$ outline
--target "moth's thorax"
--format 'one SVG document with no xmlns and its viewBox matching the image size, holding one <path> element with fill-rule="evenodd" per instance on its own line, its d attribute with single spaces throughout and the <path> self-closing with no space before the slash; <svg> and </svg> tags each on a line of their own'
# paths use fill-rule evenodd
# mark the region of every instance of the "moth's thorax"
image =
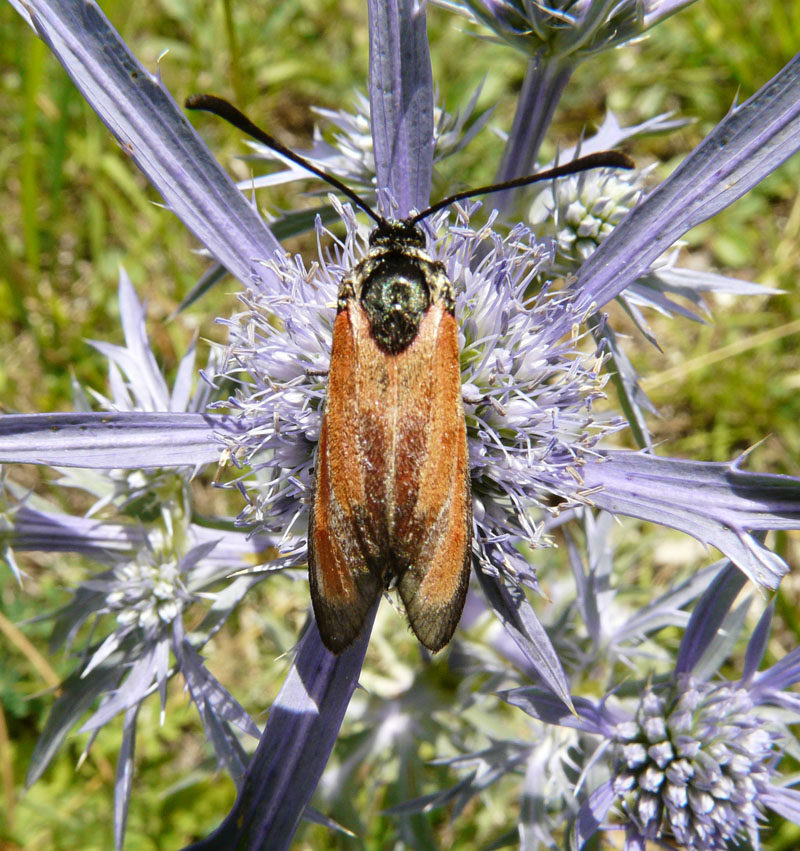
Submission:
<svg viewBox="0 0 800 851">
<path fill-rule="evenodd" d="M 367 255 L 341 282 L 338 295 L 338 309 L 344 311 L 352 298 L 363 307 L 368 317 L 372 337 L 381 348 L 392 354 L 397 354 L 409 346 L 416 337 L 421 322 L 430 306 L 441 302 L 449 312 L 453 313 L 454 299 L 453 289 L 442 264 L 432 260 L 424 249 L 425 237 L 417 226 L 408 222 L 389 221 L 374 230 L 370 236 L 370 247 Z"/>
</svg>

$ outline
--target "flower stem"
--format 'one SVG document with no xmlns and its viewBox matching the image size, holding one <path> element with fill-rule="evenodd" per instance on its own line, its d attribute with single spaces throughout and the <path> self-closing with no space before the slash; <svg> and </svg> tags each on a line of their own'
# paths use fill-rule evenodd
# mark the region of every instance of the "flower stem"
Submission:
<svg viewBox="0 0 800 851">
<path fill-rule="evenodd" d="M 562 60 L 544 60 L 540 57 L 534 57 L 529 62 L 519 99 L 511 131 L 505 149 L 502 162 L 495 179 L 498 184 L 535 171 L 539 150 L 562 94 L 575 67 L 573 63 Z M 514 193 L 509 191 L 498 195 L 497 208 L 503 211 L 508 210 Z"/>
</svg>

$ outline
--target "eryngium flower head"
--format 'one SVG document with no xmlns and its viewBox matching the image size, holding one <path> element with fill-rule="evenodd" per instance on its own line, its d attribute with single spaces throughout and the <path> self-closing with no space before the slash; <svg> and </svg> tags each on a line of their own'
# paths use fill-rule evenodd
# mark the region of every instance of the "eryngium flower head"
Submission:
<svg viewBox="0 0 800 851">
<path fill-rule="evenodd" d="M 152 556 L 146 560 L 143 556 L 150 554 L 145 551 L 138 559 L 114 569 L 114 580 L 106 597 L 106 603 L 110 611 L 115 614 L 118 624 L 123 628 L 138 627 L 147 634 L 165 628 L 177 617 L 190 598 L 182 584 L 177 561 L 173 558 L 161 559 Z"/>
<path fill-rule="evenodd" d="M 647 29 L 684 6 L 689 5 L 694 0 L 555 0 L 545 3 L 534 0 L 439 0 L 439 4 L 468 15 L 491 29 L 499 38 L 519 50 L 534 56 L 559 59 L 570 57 L 579 59 L 619 45 L 640 35 Z"/>
<path fill-rule="evenodd" d="M 91 617 L 99 619 L 105 614 L 115 617 L 116 625 L 108 636 L 92 653 L 82 673 L 84 677 L 120 648 L 132 642 L 138 646 L 129 659 L 136 665 L 156 649 L 165 658 L 175 639 L 174 624 L 179 625 L 178 634 L 182 636 L 181 616 L 185 608 L 197 599 L 194 591 L 205 571 L 203 560 L 213 548 L 214 543 L 198 545 L 180 558 L 172 553 L 169 547 L 143 547 L 128 560 L 122 560 L 110 570 L 85 581 L 71 603 L 56 615 L 61 621 L 72 609 L 74 630 L 78 628 L 84 619 Z M 159 684 L 165 683 L 166 671 L 158 671 Z"/>
<path fill-rule="evenodd" d="M 600 437 L 618 424 L 599 421 L 591 414 L 592 401 L 603 391 L 602 362 L 593 346 L 581 352 L 581 337 L 544 344 L 541 334 L 557 316 L 572 312 L 572 299 L 545 286 L 529 295 L 532 280 L 552 258 L 526 227 L 517 225 L 505 239 L 493 231 L 491 222 L 476 230 L 469 227 L 469 212 L 459 208 L 457 224 L 445 230 L 450 211 L 423 222 L 432 258 L 442 262 L 456 289 L 456 314 L 461 327 L 460 359 L 474 502 L 477 556 L 484 565 L 496 568 L 527 567 L 515 544 L 522 538 L 535 545 L 542 533 L 530 512 L 555 509 L 553 504 L 577 499 L 580 478 L 575 471 Z M 351 210 L 340 207 L 348 231 L 344 242 L 335 241 L 332 252 L 308 268 L 300 258 L 276 254 L 267 264 L 284 281 L 280 293 L 261 288 L 252 289 L 242 298 L 246 309 L 231 321 L 231 342 L 224 371 L 240 385 L 240 392 L 226 403 L 252 423 L 252 428 L 230 441 L 230 458 L 253 466 L 256 472 L 252 498 L 240 520 L 301 540 L 305 537 L 315 449 L 318 439 L 338 287 L 342 277 L 366 255 L 368 232 L 359 229 Z M 305 562 L 305 548 L 297 550 L 297 564 Z M 584 318 L 575 315 L 570 324 L 577 329 Z"/>
<path fill-rule="evenodd" d="M 735 683 L 716 684 L 695 681 L 687 675 L 668 691 L 646 690 L 634 720 L 623 722 L 617 726 L 615 752 L 617 762 L 615 788 L 630 819 L 644 838 L 671 837 L 683 848 L 701 851 L 724 851 L 745 838 L 758 847 L 758 826 L 762 816 L 759 796 L 768 793 L 781 737 L 774 722 L 762 713 L 747 688 Z"/>
<path fill-rule="evenodd" d="M 555 269 L 563 273 L 575 270 L 590 255 L 641 198 L 643 193 L 642 182 L 644 174 L 640 170 L 623 171 L 616 169 L 597 169 L 560 179 L 538 193 L 528 212 L 528 222 L 539 238 L 552 238 L 555 242 Z"/>
</svg>

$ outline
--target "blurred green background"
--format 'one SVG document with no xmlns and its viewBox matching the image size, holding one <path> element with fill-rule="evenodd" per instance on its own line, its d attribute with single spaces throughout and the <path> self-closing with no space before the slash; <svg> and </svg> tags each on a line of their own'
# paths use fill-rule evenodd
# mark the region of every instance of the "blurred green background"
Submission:
<svg viewBox="0 0 800 851">
<path fill-rule="evenodd" d="M 53 58 L 7 4 L 0 7 L 0 409 L 12 413 L 70 409 L 72 380 L 103 390 L 106 362 L 85 343 L 88 338 L 122 342 L 116 295 L 118 268 L 123 264 L 148 306 L 148 329 L 159 360 L 170 375 L 194 335 L 221 342 L 225 330 L 212 321 L 235 310 L 236 283 L 228 279 L 176 320 L 168 319 L 206 266 L 192 239 L 170 214 L 154 204 L 158 197 L 119 149 Z M 800 306 L 797 296 L 800 261 L 800 158 L 796 157 L 745 198 L 688 236 L 685 262 L 782 289 L 781 295 L 743 300 L 714 299 L 713 321 L 702 324 L 649 316 L 663 350 L 655 350 L 631 332 L 630 350 L 662 417 L 651 424 L 668 454 L 723 462 L 756 445 L 749 468 L 797 475 L 800 471 Z M 308 107 L 349 108 L 367 81 L 366 3 L 354 1 L 300 0 L 254 4 L 165 0 L 136 4 L 110 0 L 101 6 L 143 64 L 152 69 L 161 55 L 161 76 L 178 101 L 196 90 L 225 94 L 290 146 L 308 145 L 315 119 Z M 545 154 L 572 142 L 611 107 L 627 125 L 669 110 L 694 121 L 674 134 L 637 139 L 627 148 L 639 162 L 658 161 L 663 176 L 725 115 L 734 99 L 745 100 L 788 61 L 800 45 L 800 4 L 776 0 L 703 0 L 659 26 L 649 38 L 591 60 L 579 68 L 558 111 Z M 7 569 L 0 573 L 0 824 L 0 849 L 101 849 L 111 847 L 113 765 L 120 734 L 102 733 L 77 777 L 74 768 L 83 740 L 71 743 L 35 787 L 20 798 L 28 758 L 52 699 L 49 692 L 70 668 L 69 660 L 47 658 L 48 624 L 13 625 L 65 602 L 64 585 L 83 575 L 78 561 L 54 555 L 20 559 L 28 575 L 22 594 Z M 232 802 L 232 785 L 213 772 L 198 723 L 176 685 L 165 725 L 159 727 L 157 703 L 142 712 L 135 783 L 126 849 L 173 849 L 209 829 Z M 449 110 L 458 109 L 485 78 L 479 108 L 498 104 L 491 123 L 507 130 L 525 66 L 512 50 L 472 38 L 461 20 L 432 7 L 429 18 L 435 80 Z M 252 595 L 215 644 L 218 658 L 235 660 L 219 676 L 253 714 L 266 707 L 283 679 L 262 640 L 257 611 L 267 603 L 263 592 Z M 490 182 L 500 152 L 496 137 L 486 132 L 444 167 L 467 186 Z M 250 172 L 235 156 L 244 152 L 239 133 L 207 115 L 193 119 L 212 149 L 239 178 Z M 438 847 L 477 848 L 493 834 L 475 831 L 438 815 Z M 260 193 L 259 202 L 270 211 L 298 208 L 298 188 L 292 185 Z M 393 848 L 389 823 L 377 815 L 362 848 Z M 288 583 L 268 598 L 271 609 L 299 618 Z M 314 827 L 297 840 L 297 848 L 339 847 Z M 15 480 L 34 486 L 47 477 L 27 467 L 13 472 Z M 788 828 L 769 848 L 793 848 L 798 835 Z M 777 542 L 794 566 L 792 539 Z"/>
</svg>

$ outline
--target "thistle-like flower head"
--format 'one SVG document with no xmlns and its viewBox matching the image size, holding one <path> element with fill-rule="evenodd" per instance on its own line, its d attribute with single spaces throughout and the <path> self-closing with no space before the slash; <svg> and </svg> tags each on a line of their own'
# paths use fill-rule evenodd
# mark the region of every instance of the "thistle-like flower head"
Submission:
<svg viewBox="0 0 800 851">
<path fill-rule="evenodd" d="M 776 722 L 742 684 L 698 682 L 685 675 L 669 690 L 646 689 L 634 719 L 618 724 L 615 737 L 616 776 L 615 787 L 624 809 L 640 834 L 647 838 L 670 837 L 683 848 L 696 851 L 723 851 L 746 838 L 757 847 L 758 826 L 764 815 L 760 797 L 768 793 L 783 738 Z"/>
<path fill-rule="evenodd" d="M 567 57 L 582 58 L 623 43 L 642 34 L 645 30 L 694 0 L 577 0 L 557 0 L 545 3 L 534 0 L 439 0 L 439 4 L 473 18 L 491 29 L 499 39 L 530 55 L 542 54 L 548 58 L 562 59 Z"/>
<path fill-rule="evenodd" d="M 171 624 L 191 598 L 182 584 L 178 564 L 175 559 L 142 558 L 114 569 L 114 582 L 110 584 L 106 599 L 107 606 L 116 617 L 118 624 L 124 628 L 131 627 L 138 628 L 150 634 Z"/>
<path fill-rule="evenodd" d="M 492 229 L 492 220 L 476 230 L 469 225 L 471 208 L 439 214 L 423 224 L 432 258 L 442 263 L 456 290 L 456 313 L 462 328 L 461 364 L 479 557 L 496 568 L 523 561 L 514 546 L 521 538 L 535 544 L 541 533 L 530 511 L 578 499 L 578 469 L 596 441 L 617 424 L 591 415 L 592 401 L 603 392 L 602 356 L 581 346 L 580 336 L 553 344 L 539 336 L 553 316 L 571 312 L 571 298 L 545 288 L 530 293 L 531 284 L 550 255 L 525 226 L 517 226 L 504 238 Z M 229 403 L 251 426 L 229 442 L 230 456 L 256 468 L 253 498 L 240 519 L 261 524 L 266 530 L 304 535 L 339 281 L 369 251 L 366 231 L 359 229 L 350 208 L 340 208 L 348 234 L 310 268 L 299 258 L 276 254 L 267 264 L 283 283 L 280 293 L 254 288 L 242 298 L 245 308 L 231 324 L 232 336 L 225 371 L 241 386 Z"/>
<path fill-rule="evenodd" d="M 767 809 L 800 823 L 800 793 L 779 780 L 779 764 L 786 751 L 796 746 L 789 726 L 800 722 L 800 703 L 789 687 L 800 681 L 800 654 L 796 648 L 771 668 L 756 672 L 768 642 L 774 607 L 767 607 L 752 633 L 745 656 L 744 675 L 739 681 L 723 680 L 715 670 L 733 648 L 743 620 L 729 611 L 744 583 L 735 568 L 723 567 L 697 604 L 685 632 L 674 673 L 668 680 L 644 686 L 639 697 L 624 698 L 608 695 L 600 702 L 576 699 L 576 715 L 570 715 L 537 689 L 521 688 L 504 693 L 507 700 L 541 721 L 577 728 L 600 740 L 592 762 L 605 777 L 582 804 L 575 823 L 575 844 L 579 847 L 608 821 L 625 826 L 628 848 L 641 848 L 648 841 L 671 841 L 691 851 L 723 851 L 745 840 L 759 848 L 759 829 Z"/>
<path fill-rule="evenodd" d="M 562 273 L 573 271 L 590 255 L 641 198 L 643 193 L 642 184 L 644 173 L 638 170 L 622 171 L 614 169 L 597 169 L 555 181 L 536 195 L 528 213 L 528 221 L 538 237 L 555 239 L 555 269 Z"/>
</svg>

